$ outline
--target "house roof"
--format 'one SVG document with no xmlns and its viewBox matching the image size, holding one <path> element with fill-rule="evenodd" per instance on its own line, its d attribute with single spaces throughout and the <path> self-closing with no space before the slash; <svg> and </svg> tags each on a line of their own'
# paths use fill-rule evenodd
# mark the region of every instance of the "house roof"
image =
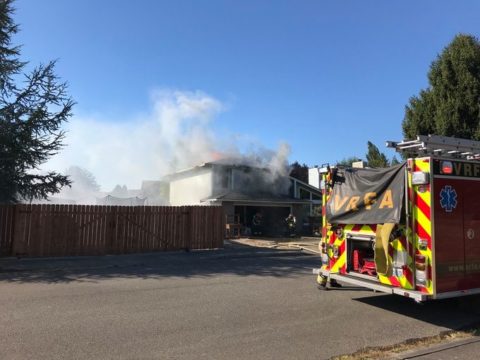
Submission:
<svg viewBox="0 0 480 360">
<path fill-rule="evenodd" d="M 245 159 L 239 158 L 223 158 L 221 159 L 204 163 L 203 165 L 208 166 L 214 165 L 231 166 L 235 166 L 237 165 L 244 166 L 248 165 L 249 166 Z"/>
<path fill-rule="evenodd" d="M 310 191 L 315 192 L 316 192 L 321 195 L 321 190 L 316 187 L 302 181 L 298 179 L 291 176 L 289 176 L 290 179 L 294 181 L 295 181 L 300 184 L 304 187 L 308 188 Z"/>
<path fill-rule="evenodd" d="M 113 205 L 134 206 L 143 206 L 145 203 L 145 198 L 134 197 L 122 198 L 109 195 L 106 196 L 102 198 L 96 198 L 96 201 L 97 205 Z"/>
<path fill-rule="evenodd" d="M 241 202 L 258 203 L 293 204 L 307 204 L 311 202 L 309 200 L 305 200 L 293 198 L 287 195 L 278 195 L 267 193 L 257 193 L 251 194 L 233 191 L 226 192 L 217 194 L 201 199 L 201 202 L 214 201 L 226 201 Z"/>
<path fill-rule="evenodd" d="M 170 181 L 175 179 L 186 174 L 206 168 L 211 168 L 215 166 L 221 166 L 233 168 L 247 168 L 258 169 L 268 171 L 268 168 L 266 167 L 259 166 L 255 159 L 245 158 L 225 158 L 217 160 L 203 163 L 193 167 L 180 170 L 174 173 L 164 176 L 162 180 L 165 181 Z"/>
<path fill-rule="evenodd" d="M 178 177 L 190 172 L 204 168 L 209 168 L 215 166 L 219 166 L 243 168 L 247 168 L 258 169 L 268 171 L 268 168 L 259 166 L 255 163 L 254 159 L 234 158 L 226 158 L 219 160 L 208 162 L 189 168 L 181 170 L 171 174 L 164 176 L 163 181 L 170 181 Z M 306 187 L 313 191 L 321 192 L 319 189 L 294 177 L 288 176 L 289 178 Z"/>
</svg>

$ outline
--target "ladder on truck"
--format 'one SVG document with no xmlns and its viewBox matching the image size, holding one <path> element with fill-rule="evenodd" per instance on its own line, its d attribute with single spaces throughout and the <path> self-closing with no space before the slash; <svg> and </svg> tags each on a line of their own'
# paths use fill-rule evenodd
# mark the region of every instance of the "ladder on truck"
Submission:
<svg viewBox="0 0 480 360">
<path fill-rule="evenodd" d="M 471 140 L 435 135 L 418 135 L 415 140 L 404 140 L 400 142 L 388 141 L 386 142 L 386 146 L 390 148 L 394 148 L 397 152 L 406 153 L 413 156 L 422 156 L 427 155 L 447 157 L 468 159 L 469 160 L 480 160 L 480 141 Z"/>
</svg>

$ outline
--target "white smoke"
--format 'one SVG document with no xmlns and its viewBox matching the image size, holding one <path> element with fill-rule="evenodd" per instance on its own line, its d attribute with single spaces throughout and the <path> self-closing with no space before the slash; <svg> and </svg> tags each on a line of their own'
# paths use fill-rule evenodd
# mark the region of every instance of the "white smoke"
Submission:
<svg viewBox="0 0 480 360">
<path fill-rule="evenodd" d="M 125 184 L 130 188 L 139 188 L 142 180 L 157 179 L 168 173 L 210 160 L 215 148 L 215 136 L 210 127 L 211 122 L 222 110 L 223 106 L 219 101 L 201 92 L 157 91 L 152 96 L 152 109 L 148 115 L 131 119 L 119 119 L 115 121 L 101 117 L 74 117 L 68 124 L 65 148 L 45 165 L 43 169 L 53 169 L 61 172 L 73 164 L 86 168 L 94 174 L 98 182 L 104 190 L 110 190 L 118 183 Z"/>
<path fill-rule="evenodd" d="M 289 144 L 285 143 L 281 143 L 278 148 L 277 152 L 273 153 L 270 159 L 269 163 L 267 167 L 270 171 L 273 178 L 288 176 L 289 171 L 288 162 L 288 157 L 290 153 L 291 149 Z"/>
<path fill-rule="evenodd" d="M 147 115 L 137 117 L 133 119 L 110 119 L 100 116 L 76 116 L 68 124 L 64 149 L 44 166 L 44 170 L 56 170 L 62 172 L 73 164 L 89 170 L 94 176 L 104 191 L 113 189 L 116 184 L 126 184 L 128 188 L 140 188 L 142 180 L 157 180 L 166 174 L 221 158 L 234 158 L 245 164 L 269 169 L 272 179 L 282 175 L 288 175 L 288 163 L 289 145 L 282 144 L 276 152 L 256 146 L 246 154 L 240 154 L 241 144 L 237 144 L 232 139 L 243 137 L 233 134 L 226 140 L 214 130 L 214 122 L 226 107 L 222 102 L 200 91 L 193 92 L 173 90 L 158 90 L 151 95 L 152 105 Z"/>
</svg>

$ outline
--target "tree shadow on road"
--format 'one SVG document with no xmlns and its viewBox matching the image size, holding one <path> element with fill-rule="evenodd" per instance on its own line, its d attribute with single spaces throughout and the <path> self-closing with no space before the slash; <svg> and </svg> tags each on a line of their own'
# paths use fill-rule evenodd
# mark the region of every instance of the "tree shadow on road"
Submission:
<svg viewBox="0 0 480 360">
<path fill-rule="evenodd" d="M 128 255 L 87 257 L 77 257 L 57 259 L 17 259 L 0 260 L 0 283 L 58 283 L 81 282 L 95 282 L 107 279 L 123 279 L 127 278 L 158 279 L 173 277 L 179 278 L 210 277 L 225 275 L 285 277 L 293 278 L 309 274 L 313 277 L 311 269 L 318 266 L 318 258 L 300 251 L 264 250 L 236 248 L 210 251 L 138 254 Z"/>
</svg>

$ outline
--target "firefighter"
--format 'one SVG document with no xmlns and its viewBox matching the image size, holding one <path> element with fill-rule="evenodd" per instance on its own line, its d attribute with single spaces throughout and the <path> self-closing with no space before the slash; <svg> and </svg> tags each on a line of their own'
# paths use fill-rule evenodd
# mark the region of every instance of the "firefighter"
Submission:
<svg viewBox="0 0 480 360">
<path fill-rule="evenodd" d="M 317 281 L 318 283 L 318 288 L 321 290 L 327 290 L 328 288 L 335 287 L 337 288 L 342 287 L 335 279 L 330 279 L 330 281 L 328 281 L 328 278 L 324 275 L 318 275 Z M 327 280 L 328 282 L 328 287 L 327 284 Z"/>
<path fill-rule="evenodd" d="M 326 276 L 322 274 L 318 274 L 317 278 L 318 288 L 321 290 L 326 290 L 329 288 L 338 288 L 343 287 L 334 279 L 330 279 Z M 327 253 L 323 252 L 322 257 L 322 262 L 328 262 L 328 256 Z M 319 243 L 319 248 L 321 254 L 322 252 L 322 244 L 325 245 L 323 238 Z M 323 259 L 324 255 L 327 259 Z"/>
<path fill-rule="evenodd" d="M 338 288 L 343 287 L 334 279 L 330 279 L 329 282 L 327 276 L 319 274 L 317 278 L 317 281 L 319 285 L 318 288 L 321 290 L 325 290 L 329 288 L 329 287 L 334 288 Z M 327 281 L 328 281 L 328 287 L 327 286 Z"/>
<path fill-rule="evenodd" d="M 263 223 L 263 216 L 261 212 L 256 212 L 252 220 L 252 234 L 255 235 L 262 235 L 263 233 L 262 225 Z"/>
<path fill-rule="evenodd" d="M 291 212 L 286 219 L 285 217 L 285 221 L 287 230 L 287 235 L 290 236 L 295 236 L 296 223 L 296 219 L 294 215 Z"/>
</svg>

